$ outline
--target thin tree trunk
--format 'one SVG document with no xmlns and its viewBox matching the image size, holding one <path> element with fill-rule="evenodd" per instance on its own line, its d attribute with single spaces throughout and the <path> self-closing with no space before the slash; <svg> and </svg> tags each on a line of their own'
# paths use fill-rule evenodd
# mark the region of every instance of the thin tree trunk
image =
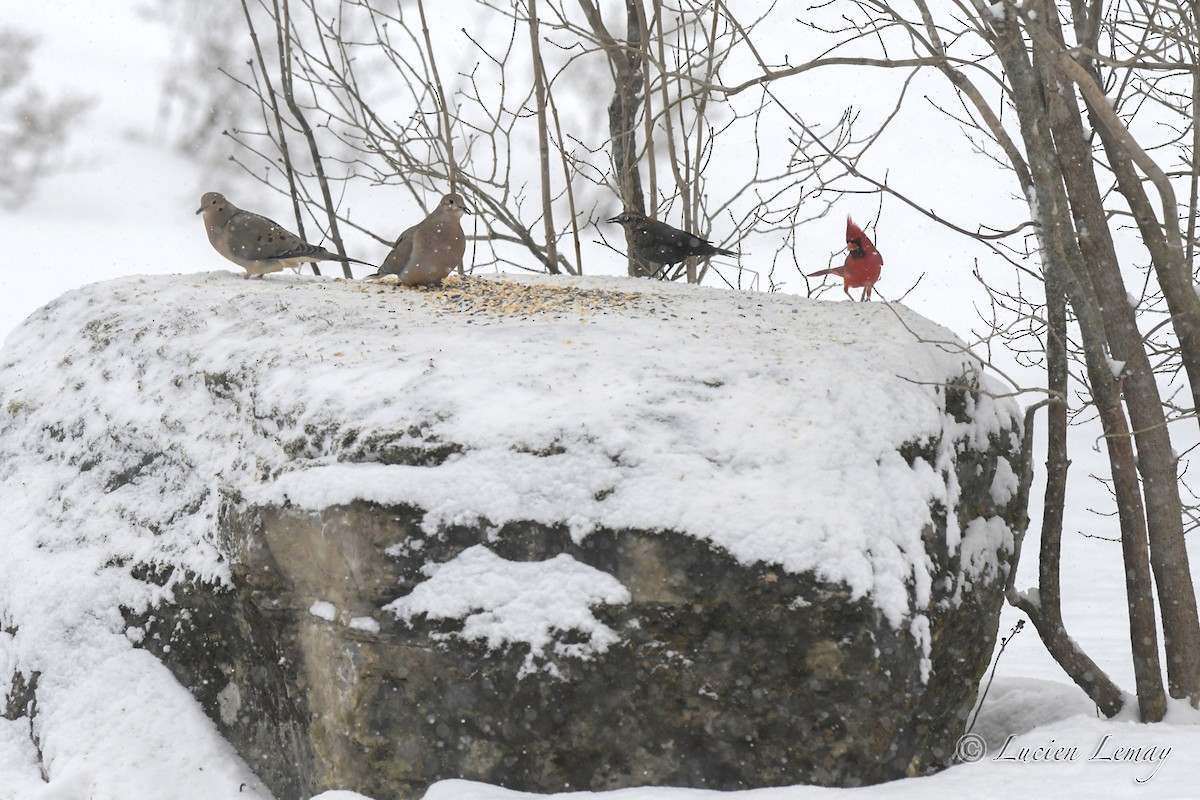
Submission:
<svg viewBox="0 0 1200 800">
<path fill-rule="evenodd" d="M 329 234 L 337 254 L 344 256 L 345 250 L 339 229 L 333 200 L 320 152 L 312 129 L 295 99 L 292 84 L 290 19 L 288 0 L 282 0 L 283 13 L 281 18 L 279 0 L 273 0 L 279 38 L 281 77 L 281 84 L 286 104 L 300 127 L 309 147 L 315 173 L 321 191 L 324 207 L 329 223 Z M 353 274 L 348 262 L 342 262 L 342 270 L 346 278 L 352 278 Z"/>
<path fill-rule="evenodd" d="M 451 194 L 457 190 L 458 172 L 454 150 L 448 104 L 437 66 L 436 55 L 426 19 L 423 0 L 417 0 L 417 6 L 432 77 L 438 105 L 438 119 L 447 160 L 447 177 Z"/>
<path fill-rule="evenodd" d="M 434 84 L 438 106 L 438 116 L 442 139 L 447 161 L 447 175 L 450 193 L 456 192 L 458 185 L 458 170 L 453 145 L 453 140 L 447 100 L 437 67 L 436 54 L 434 50 L 426 18 L 423 0 L 416 0 L 427 55 Z M 457 268 L 459 275 L 465 274 L 461 260 Z M 554 264 L 553 260 L 547 263 Z"/>
<path fill-rule="evenodd" d="M 1035 208 L 1041 236 L 1044 271 L 1059 281 L 1075 312 L 1083 342 L 1088 376 L 1105 435 L 1121 527 L 1133 660 L 1141 720 L 1148 722 L 1162 720 L 1166 705 L 1159 659 L 1145 517 L 1128 423 L 1107 357 L 1103 314 L 1089 283 L 1084 281 L 1082 259 L 1071 221 L 1070 208 L 1050 132 L 1042 85 L 1030 61 L 1021 29 L 1010 19 L 993 19 L 996 48 L 1008 77 L 1034 185 L 1025 188 Z"/>
<path fill-rule="evenodd" d="M 643 85 L 643 96 L 645 100 L 645 109 L 642 115 L 645 141 L 645 158 L 647 170 L 649 207 L 653 213 L 657 209 L 659 198 L 657 182 L 656 138 L 654 134 L 654 123 L 651 100 L 652 94 L 652 63 L 649 45 L 650 37 L 649 23 L 645 14 L 645 8 L 642 0 L 632 0 L 628 4 L 637 14 L 639 33 L 639 54 Z"/>
<path fill-rule="evenodd" d="M 277 143 L 282 161 L 284 174 L 287 180 L 298 232 L 301 239 L 305 239 L 305 227 L 295 173 L 277 96 L 270 78 L 260 44 L 246 0 L 242 0 L 241 4 L 267 93 L 278 137 Z M 315 275 L 321 275 L 318 263 L 314 262 L 310 265 Z"/>
<path fill-rule="evenodd" d="M 1060 45 L 1057 52 L 1057 62 L 1067 79 L 1079 87 L 1089 111 L 1089 116 L 1108 157 L 1121 194 L 1126 198 L 1144 243 L 1151 255 L 1151 261 L 1172 320 L 1172 326 L 1178 340 L 1181 358 L 1191 391 L 1193 406 L 1200 409 L 1200 298 L 1195 291 L 1190 259 L 1186 260 L 1178 218 L 1179 210 L 1170 179 L 1136 141 L 1112 108 L 1102 89 L 1102 81 L 1094 66 L 1090 72 Z M 1163 220 L 1159 222 L 1137 169 L 1141 169 L 1159 194 Z M 1030 24 L 1030 32 L 1036 37 L 1044 31 L 1040 24 Z M 1196 677 L 1191 695 L 1195 697 L 1200 690 L 1200 677 Z M 1200 633 L 1197 633 L 1196 662 L 1200 666 Z"/>
<path fill-rule="evenodd" d="M 574 266 L 565 263 L 565 259 L 560 259 L 569 274 L 582 275 L 584 270 L 579 227 L 579 217 L 577 210 L 571 172 L 566 151 L 563 144 L 565 141 L 553 93 L 547 83 L 547 99 L 557 138 L 561 165 L 563 170 L 565 191 L 568 204 L 568 210 L 571 227 L 573 248 L 575 257 Z M 554 267 L 550 272 L 555 272 L 558 267 Z"/>
<path fill-rule="evenodd" d="M 592 0 L 578 0 L 585 17 L 605 52 L 612 67 L 615 87 L 608 111 L 614 173 L 623 209 L 644 214 L 646 208 L 639 171 L 636 135 L 638 114 L 642 105 L 642 76 L 640 68 L 642 42 L 638 17 L 637 0 L 626 0 L 626 40 L 623 44 L 614 39 L 604 24 L 598 8 Z M 626 230 L 628 250 L 628 274 L 633 277 L 647 277 L 654 274 L 655 269 L 632 255 L 632 232 Z"/>
<path fill-rule="evenodd" d="M 667 156 L 681 201 L 682 215 L 681 228 L 688 231 L 695 231 L 695 222 L 690 218 L 692 205 L 691 198 L 691 188 L 687 179 L 680 171 L 681 162 L 676 151 L 676 138 L 671 114 L 673 106 L 669 96 L 667 75 L 674 70 L 669 70 L 665 61 L 665 52 L 663 22 L 663 10 L 661 0 L 652 0 L 655 17 L 657 48 L 656 66 L 660 76 L 661 114 L 664 126 L 667 149 Z M 689 283 L 694 282 L 695 272 L 695 258 L 685 259 L 685 266 Z"/>
<path fill-rule="evenodd" d="M 1024 612 L 1036 628 L 1049 653 L 1069 676 L 1108 717 L 1116 716 L 1124 706 L 1124 696 L 1119 688 L 1067 633 L 1062 616 L 1060 579 L 1062 534 L 1069 462 L 1067 455 L 1067 396 L 1069 376 L 1067 350 L 1066 300 L 1055 272 L 1049 271 L 1045 282 L 1047 303 L 1045 344 L 1049 399 L 1043 403 L 1047 408 L 1047 458 L 1038 568 L 1038 588 L 1036 596 L 1016 592 L 1014 582 L 1029 519 L 1025 514 L 1016 537 L 1016 556 L 1005 588 L 1008 602 Z M 1019 493 L 1019 506 L 1027 509 L 1033 477 L 1032 460 L 1035 415 L 1039 406 L 1032 406 L 1026 411 Z"/>
<path fill-rule="evenodd" d="M 1067 404 L 1058 396 L 1025 410 L 1025 438 L 1022 447 L 1021 471 L 1018 491 L 1020 507 L 1027 508 L 1033 481 L 1033 424 L 1039 405 L 1048 406 L 1046 474 L 1046 487 L 1038 563 L 1038 591 L 1033 595 L 1016 591 L 1014 581 L 1030 519 L 1025 515 L 1014 539 L 1016 553 L 1004 592 L 1010 604 L 1026 613 L 1051 656 L 1107 717 L 1116 716 L 1124 706 L 1124 695 L 1116 684 L 1068 634 L 1062 619 L 1062 596 L 1059 582 L 1062 560 L 1062 514 L 1067 485 Z M 1048 312 L 1048 343 L 1055 326 L 1056 310 Z M 1066 304 L 1060 295 L 1056 304 L 1062 310 L 1062 332 L 1066 326 Z M 1061 361 L 1066 366 L 1066 350 Z"/>
<path fill-rule="evenodd" d="M 701 200 L 704 195 L 703 177 L 705 152 L 707 148 L 705 141 L 706 114 L 711 93 L 707 90 L 702 90 L 696 105 L 696 132 L 695 163 L 691 172 L 693 179 L 692 204 L 692 220 L 698 220 L 702 214 Z M 715 77 L 715 58 L 717 51 L 717 37 L 719 17 L 719 3 L 715 3 L 713 10 L 707 42 L 707 56 L 704 80 L 710 83 Z M 688 283 L 700 283 L 704 278 L 711 263 L 706 259 L 700 265 L 692 264 L 688 274 Z"/>
<path fill-rule="evenodd" d="M 1050 123 L 1077 227 L 1082 256 L 1103 314 L 1106 334 L 1114 361 L 1125 363 L 1119 374 L 1137 448 L 1137 468 L 1142 479 L 1151 561 L 1161 609 L 1170 695 L 1177 697 L 1195 697 L 1200 690 L 1200 627 L 1182 523 L 1182 505 L 1177 478 L 1177 459 L 1172 446 L 1156 378 L 1137 325 L 1135 309 L 1130 307 L 1092 163 L 1092 156 L 1082 124 L 1082 116 L 1073 92 L 1046 92 Z M 1042 44 L 1041 65 L 1044 87 L 1070 83 L 1058 66 L 1065 47 L 1058 19 L 1045 1 L 1039 17 L 1055 41 Z"/>
<path fill-rule="evenodd" d="M 546 108 L 546 89 L 544 69 L 539 42 L 539 26 L 536 0 L 527 0 L 536 108 L 539 151 L 539 163 L 541 187 L 542 211 L 547 263 L 552 274 L 558 274 L 558 256 L 552 204 L 552 193 L 550 181 L 550 165 L 549 142 Z"/>
</svg>

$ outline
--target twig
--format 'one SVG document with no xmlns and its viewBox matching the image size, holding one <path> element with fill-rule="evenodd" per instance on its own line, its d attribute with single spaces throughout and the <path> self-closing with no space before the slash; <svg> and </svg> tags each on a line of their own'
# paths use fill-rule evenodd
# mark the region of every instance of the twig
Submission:
<svg viewBox="0 0 1200 800">
<path fill-rule="evenodd" d="M 1020 619 L 1010 631 L 1009 635 L 1001 639 L 1000 646 L 992 666 L 987 683 L 978 701 L 971 721 L 964 734 L 972 732 L 983 704 L 993 682 L 999 661 L 1007 645 L 1015 635 L 1023 630 L 1025 620 Z"/>
</svg>

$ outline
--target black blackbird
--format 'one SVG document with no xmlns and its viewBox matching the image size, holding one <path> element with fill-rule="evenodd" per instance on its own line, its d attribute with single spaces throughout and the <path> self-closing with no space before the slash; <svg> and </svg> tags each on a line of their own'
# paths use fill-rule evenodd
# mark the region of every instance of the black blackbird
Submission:
<svg viewBox="0 0 1200 800">
<path fill-rule="evenodd" d="M 662 265 L 672 265 L 693 256 L 708 257 L 714 255 L 736 256 L 736 252 L 716 247 L 707 240 L 659 221 L 649 219 L 642 214 L 627 211 L 607 221 L 619 224 L 632 234 L 632 254 L 647 262 Z"/>
</svg>

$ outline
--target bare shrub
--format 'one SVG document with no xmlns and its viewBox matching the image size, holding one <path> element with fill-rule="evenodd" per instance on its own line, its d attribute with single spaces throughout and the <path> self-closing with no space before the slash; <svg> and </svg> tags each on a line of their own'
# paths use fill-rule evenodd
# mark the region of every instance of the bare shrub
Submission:
<svg viewBox="0 0 1200 800">
<path fill-rule="evenodd" d="M 90 105 L 90 101 L 69 97 L 53 99 L 31 83 L 31 57 L 36 45 L 35 38 L 12 29 L 0 28 L 0 207 L 11 211 L 20 208 L 30 199 L 37 182 L 63 168 L 63 155 L 72 126 Z"/>
</svg>

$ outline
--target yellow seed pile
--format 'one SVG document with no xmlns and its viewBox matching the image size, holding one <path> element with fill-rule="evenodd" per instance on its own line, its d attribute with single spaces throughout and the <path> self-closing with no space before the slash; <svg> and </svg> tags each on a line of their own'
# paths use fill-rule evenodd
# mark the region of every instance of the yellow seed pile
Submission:
<svg viewBox="0 0 1200 800">
<path fill-rule="evenodd" d="M 530 319 L 549 316 L 558 318 L 573 316 L 585 317 L 589 315 L 616 313 L 624 309 L 639 305 L 646 299 L 642 294 L 564 285 L 530 284 L 519 282 L 452 275 L 444 280 L 442 285 L 423 289 L 434 303 L 449 313 Z"/>
</svg>

